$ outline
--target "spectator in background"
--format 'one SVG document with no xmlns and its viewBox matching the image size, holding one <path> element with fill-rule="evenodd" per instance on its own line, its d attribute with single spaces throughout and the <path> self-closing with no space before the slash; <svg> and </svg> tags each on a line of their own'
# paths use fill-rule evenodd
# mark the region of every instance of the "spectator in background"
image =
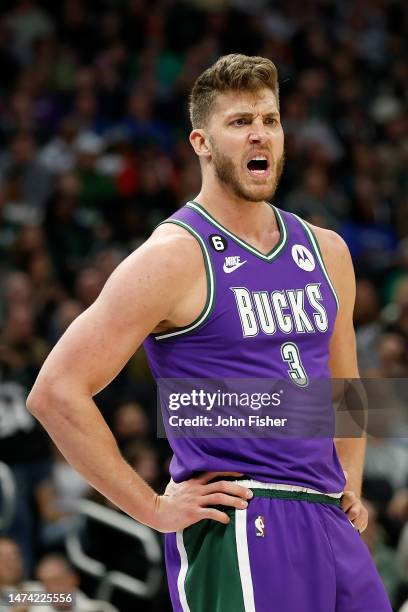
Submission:
<svg viewBox="0 0 408 612">
<path fill-rule="evenodd" d="M 111 248 L 104 249 L 96 253 L 94 259 L 94 264 L 96 269 L 100 272 L 101 276 L 102 283 L 105 283 L 108 278 L 119 264 L 122 260 L 124 255 L 122 250 L 116 247 L 109 247 Z"/>
<path fill-rule="evenodd" d="M 67 173 L 59 176 L 57 181 L 55 190 L 47 204 L 44 222 L 44 229 L 48 247 L 57 275 L 65 286 L 71 288 L 76 274 L 90 251 L 94 240 L 92 224 L 87 218 L 82 217 L 78 199 L 80 190 L 80 179 L 73 173 Z"/>
<path fill-rule="evenodd" d="M 341 221 L 346 217 L 348 210 L 348 206 L 344 197 L 330 185 L 329 178 L 323 168 L 315 166 L 305 170 L 303 180 L 303 184 L 301 188 L 288 194 L 285 208 L 291 212 L 298 214 L 312 223 L 321 226 L 335 229 L 339 227 Z"/>
<path fill-rule="evenodd" d="M 2 306 L 1 321 L 3 325 L 7 313 L 14 309 L 15 307 L 32 305 L 33 285 L 31 280 L 27 273 L 20 271 L 15 271 L 8 274 L 3 281 L 3 285 L 1 288 L 1 304 Z"/>
<path fill-rule="evenodd" d="M 73 612 L 118 612 L 115 607 L 107 602 L 89 599 L 79 588 L 80 581 L 78 573 L 73 568 L 65 557 L 61 555 L 51 554 L 46 556 L 41 560 L 36 569 L 36 574 L 41 586 L 47 594 L 56 594 L 58 598 L 64 595 L 70 600 L 72 595 L 72 604 L 68 603 L 59 603 L 51 605 L 35 606 L 29 608 L 28 612 L 54 612 L 58 610 L 69 610 Z"/>
<path fill-rule="evenodd" d="M 24 569 L 22 556 L 18 546 L 14 540 L 8 537 L 0 536 L 0 592 L 9 588 L 16 588 L 22 591 L 24 578 Z"/>
<path fill-rule="evenodd" d="M 356 297 L 354 311 L 354 323 L 356 330 L 356 337 L 359 368 L 361 376 L 370 376 L 371 372 L 378 371 L 379 365 L 378 345 L 382 332 L 382 327 L 379 319 L 380 313 L 378 295 L 374 284 L 369 279 L 358 279 L 356 283 Z"/>
<path fill-rule="evenodd" d="M 142 143 L 157 143 L 164 151 L 169 151 L 171 144 L 171 140 L 168 127 L 161 122 L 155 119 L 153 114 L 154 106 L 152 96 L 148 91 L 139 89 L 132 92 L 128 100 L 127 115 L 123 125 L 127 132 L 134 141 Z"/>
<path fill-rule="evenodd" d="M 52 316 L 48 328 L 48 336 L 50 340 L 50 344 L 55 344 L 57 341 L 68 327 L 83 311 L 83 307 L 78 301 L 71 299 L 65 299 L 59 303 Z"/>
<path fill-rule="evenodd" d="M 126 401 L 120 405 L 114 410 L 112 420 L 112 430 L 121 449 L 124 449 L 129 442 L 142 441 L 148 438 L 150 426 L 146 413 L 142 406 L 136 402 Z"/>
<path fill-rule="evenodd" d="M 59 174 L 67 173 L 72 171 L 75 165 L 75 154 L 74 145 L 76 137 L 78 133 L 78 128 L 75 120 L 71 117 L 67 117 L 62 119 L 59 125 L 57 134 L 39 151 L 38 159 L 42 164 L 50 173 Z"/>
<path fill-rule="evenodd" d="M 379 368 L 378 375 L 384 378 L 406 378 L 408 373 L 408 359 L 406 342 L 404 340 L 399 334 L 389 332 L 382 335 L 377 346 L 377 352 L 379 360 Z"/>
<path fill-rule="evenodd" d="M 27 270 L 32 258 L 39 254 L 44 253 L 46 249 L 44 233 L 40 225 L 34 224 L 28 224 L 28 223 L 22 226 L 15 242 L 13 252 L 15 266 L 20 269 Z"/>
<path fill-rule="evenodd" d="M 85 499 L 90 493 L 90 488 L 88 484 L 66 461 L 57 448 L 53 446 L 53 460 L 49 477 L 41 482 L 35 492 L 42 523 L 41 530 L 41 542 L 43 549 L 48 550 L 62 547 L 66 536 L 73 527 L 75 517 L 81 500 Z"/>
<path fill-rule="evenodd" d="M 24 580 L 24 570 L 23 561 L 20 549 L 18 545 L 13 539 L 2 536 L 0 539 L 0 612 L 7 612 L 11 609 L 15 612 L 30 612 L 27 605 L 17 605 L 10 606 L 7 594 L 9 592 L 19 593 L 26 590 L 31 590 L 35 587 L 34 583 L 28 582 Z"/>
<path fill-rule="evenodd" d="M 6 20 L 7 25 L 12 35 L 13 42 L 12 44 L 16 55 L 22 63 L 28 64 L 32 58 L 33 44 L 37 39 L 53 32 L 54 27 L 52 22 L 47 13 L 41 8 L 35 0 L 17 0 L 13 9 L 8 16 Z"/>
<path fill-rule="evenodd" d="M 165 483 L 162 479 L 162 474 L 160 469 L 158 452 L 150 443 L 145 440 L 140 440 L 134 439 L 127 444 L 123 449 L 123 455 L 128 462 L 143 479 L 156 491 L 164 491 Z"/>
<path fill-rule="evenodd" d="M 80 187 L 78 196 L 80 204 L 89 209 L 93 209 L 97 212 L 106 214 L 106 206 L 114 204 L 114 198 L 117 194 L 115 182 L 111 176 L 102 173 L 98 166 L 98 162 L 101 158 L 104 151 L 104 140 L 93 132 L 86 132 L 79 135 L 76 141 L 75 145 L 77 173 L 80 183 Z"/>
<path fill-rule="evenodd" d="M 102 275 L 98 269 L 94 267 L 88 267 L 79 272 L 75 286 L 75 296 L 83 308 L 89 307 L 97 298 L 103 286 L 103 279 Z"/>
<path fill-rule="evenodd" d="M 391 602 L 395 602 L 398 587 L 402 576 L 400 571 L 396 552 L 385 543 L 385 534 L 383 529 L 379 523 L 377 513 L 374 506 L 370 503 L 366 501 L 366 506 L 369 513 L 369 520 L 367 529 L 363 532 L 362 537 L 369 549 L 376 563 L 380 575 L 390 598 Z"/>
<path fill-rule="evenodd" d="M 50 469 L 48 440 L 43 430 L 35 421 L 27 410 L 25 404 L 28 391 L 35 379 L 40 364 L 45 359 L 46 349 L 44 341 L 35 335 L 32 307 L 20 304 L 7 313 L 0 339 L 0 460 L 8 464 L 14 476 L 18 493 L 15 516 L 7 533 L 14 537 L 21 548 L 28 576 L 33 566 L 38 547 L 37 509 L 35 499 L 37 487 L 48 476 Z"/>
<path fill-rule="evenodd" d="M 32 136 L 28 133 L 19 133 L 13 139 L 10 144 L 10 152 L 6 155 L 1 164 L 1 170 L 7 176 L 11 172 L 20 176 L 22 180 L 22 198 L 27 202 L 35 209 L 42 211 L 46 201 L 50 194 L 52 186 L 52 181 L 50 175 L 38 159 L 36 153 L 36 144 Z"/>
</svg>

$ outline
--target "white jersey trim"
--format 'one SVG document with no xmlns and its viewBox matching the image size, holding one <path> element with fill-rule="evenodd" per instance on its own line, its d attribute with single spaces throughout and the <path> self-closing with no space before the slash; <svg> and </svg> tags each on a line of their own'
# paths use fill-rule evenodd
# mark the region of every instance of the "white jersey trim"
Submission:
<svg viewBox="0 0 408 612">
<path fill-rule="evenodd" d="M 207 279 L 207 296 L 206 303 L 203 310 L 197 319 L 189 325 L 172 331 L 167 333 L 159 333 L 153 337 L 158 341 L 181 335 L 186 334 L 200 326 L 205 321 L 212 310 L 215 298 L 215 277 L 211 259 L 208 249 L 202 237 L 188 224 L 183 221 L 173 219 L 162 223 L 172 223 L 182 227 L 195 237 L 200 244 L 204 259 Z"/>
<path fill-rule="evenodd" d="M 183 530 L 176 533 L 176 541 L 177 547 L 180 557 L 180 570 L 178 575 L 177 584 L 180 601 L 183 612 L 191 612 L 187 601 L 185 589 L 185 581 L 187 573 L 188 567 L 188 559 L 183 539 Z"/>
<path fill-rule="evenodd" d="M 241 510 L 235 509 L 235 528 L 236 546 L 239 572 L 241 581 L 245 612 L 256 612 L 252 579 L 251 572 L 248 546 L 247 535 L 247 510 Z"/>
<path fill-rule="evenodd" d="M 262 489 L 282 491 L 297 492 L 310 494 L 323 495 L 337 499 L 341 498 L 344 492 L 332 493 L 328 493 L 319 491 L 305 487 L 302 487 L 297 485 L 293 485 L 278 483 L 267 483 L 249 479 L 247 480 L 239 480 L 233 481 L 237 484 L 244 487 L 255 489 Z"/>
<path fill-rule="evenodd" d="M 210 223 L 216 227 L 222 232 L 240 245 L 244 249 L 250 252 L 259 258 L 267 262 L 272 262 L 276 257 L 287 245 L 288 232 L 282 216 L 277 208 L 270 204 L 270 205 L 274 212 L 282 233 L 277 243 L 270 253 L 265 254 L 243 240 L 238 236 L 230 231 L 222 225 L 215 219 L 202 207 L 198 205 L 193 201 L 189 201 L 186 206 L 195 210 Z"/>
<path fill-rule="evenodd" d="M 323 260 L 317 240 L 307 223 L 297 215 L 293 213 L 294 215 L 299 221 L 305 230 L 312 246 L 321 268 L 323 272 L 336 301 L 337 309 L 339 309 L 339 300 L 338 296 L 327 271 L 325 264 Z"/>
</svg>

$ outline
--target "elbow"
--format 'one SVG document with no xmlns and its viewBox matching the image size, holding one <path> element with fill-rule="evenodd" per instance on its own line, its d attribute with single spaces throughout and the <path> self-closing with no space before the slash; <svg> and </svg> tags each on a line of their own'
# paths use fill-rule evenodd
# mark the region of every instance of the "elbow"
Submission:
<svg viewBox="0 0 408 612">
<path fill-rule="evenodd" d="M 50 408 L 57 403 L 60 392 L 55 385 L 45 379 L 38 378 L 28 396 L 26 402 L 27 409 L 33 416 L 41 420 L 41 417 L 47 412 L 49 412 Z"/>
<path fill-rule="evenodd" d="M 43 411 L 50 402 L 50 394 L 48 389 L 46 385 L 36 382 L 29 394 L 26 401 L 26 406 L 29 412 L 34 416 L 38 418 Z"/>
<path fill-rule="evenodd" d="M 71 414 L 75 405 L 81 402 L 84 398 L 89 396 L 83 390 L 74 385 L 72 380 L 67 378 L 42 375 L 40 374 L 36 381 L 27 398 L 26 403 L 27 408 L 30 413 L 44 424 L 44 422 L 54 418 L 54 415 Z"/>
</svg>

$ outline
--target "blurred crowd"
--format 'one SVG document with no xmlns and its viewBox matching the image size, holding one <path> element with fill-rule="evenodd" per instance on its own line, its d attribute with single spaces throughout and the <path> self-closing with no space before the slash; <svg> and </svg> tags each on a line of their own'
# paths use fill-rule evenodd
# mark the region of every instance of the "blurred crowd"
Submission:
<svg viewBox="0 0 408 612">
<path fill-rule="evenodd" d="M 408 12 L 402 0 L 63 0 L 2 0 L 0 14 L 0 460 L 10 466 L 17 484 L 18 502 L 14 520 L 0 544 L 0 556 L 19 557 L 14 566 L 14 585 L 28 579 L 43 580 L 53 570 L 77 588 L 80 579 L 64 557 L 63 543 L 81 499 L 92 495 L 86 483 L 69 467 L 25 409 L 25 398 L 45 357 L 72 320 L 92 303 L 117 263 L 144 241 L 157 223 L 197 194 L 200 188 L 200 167 L 188 142 L 187 96 L 197 76 L 223 53 L 235 52 L 270 57 L 279 69 L 282 120 L 286 139 L 286 165 L 275 202 L 278 207 L 297 213 L 316 224 L 337 230 L 349 244 L 358 277 L 355 319 L 361 375 L 372 378 L 407 378 L 408 369 L 408 43 Z M 370 444 L 367 457 L 365 491 L 371 518 L 365 537 L 397 611 L 408 596 L 408 445 L 403 438 L 385 437 Z M 96 400 L 128 460 L 149 483 L 160 491 L 166 483 L 169 452 L 165 442 L 156 439 L 154 386 L 142 351 L 137 352 L 123 372 Z M 163 604 L 139 604 L 138 610 L 166 610 Z M 0 589 L 10 584 L 10 576 L 0 571 Z M 102 607 L 77 607 L 82 610 L 109 610 Z"/>
</svg>

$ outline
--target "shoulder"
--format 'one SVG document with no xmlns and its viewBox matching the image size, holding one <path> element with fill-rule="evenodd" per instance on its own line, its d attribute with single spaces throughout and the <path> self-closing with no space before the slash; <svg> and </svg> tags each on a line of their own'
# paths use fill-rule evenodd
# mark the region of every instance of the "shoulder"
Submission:
<svg viewBox="0 0 408 612">
<path fill-rule="evenodd" d="M 197 240 L 193 235 L 183 228 L 177 225 L 169 223 L 165 223 L 156 228 L 149 238 L 126 258 L 119 267 L 126 267 L 130 269 L 141 264 L 146 265 L 145 271 L 157 269 L 163 270 L 167 272 L 183 268 L 187 271 L 189 263 L 193 263 L 198 259 L 201 254 L 201 248 Z"/>
<path fill-rule="evenodd" d="M 196 273 L 203 265 L 203 259 L 202 248 L 197 238 L 188 230 L 174 223 L 164 223 L 157 227 L 150 237 L 144 244 L 142 248 L 151 261 L 153 266 L 165 267 L 166 273 L 173 273 L 177 274 L 182 273 L 184 277 L 192 273 Z"/>
<path fill-rule="evenodd" d="M 201 251 L 199 243 L 193 232 L 173 222 L 164 222 L 156 228 L 145 244 L 154 249 L 169 248 L 177 253 L 181 252 L 185 254 L 197 251 L 198 253 Z"/>
<path fill-rule="evenodd" d="M 335 231 L 328 229 L 319 227 L 307 222 L 307 224 L 312 231 L 318 243 L 325 264 L 329 271 L 333 273 L 340 269 L 343 270 L 346 268 L 353 269 L 349 248 L 343 238 Z"/>
<path fill-rule="evenodd" d="M 122 261 L 112 274 L 106 285 L 113 285 L 131 299 L 142 294 L 150 295 L 155 294 L 159 299 L 163 299 L 168 303 L 176 299 L 190 286 L 196 282 L 204 268 L 203 257 L 200 246 L 195 237 L 186 230 L 174 224 L 167 223 L 158 227 L 148 239 L 138 248 Z"/>
<path fill-rule="evenodd" d="M 314 234 L 319 244 L 321 250 L 329 254 L 332 253 L 336 256 L 346 256 L 349 252 L 347 245 L 343 238 L 336 232 L 332 230 L 316 226 L 308 222 L 306 222 Z"/>
<path fill-rule="evenodd" d="M 354 269 L 349 249 L 343 238 L 335 231 L 308 224 L 314 234 L 321 252 L 324 264 L 341 303 L 349 305 L 352 310 L 355 297 L 355 278 Z"/>
</svg>

